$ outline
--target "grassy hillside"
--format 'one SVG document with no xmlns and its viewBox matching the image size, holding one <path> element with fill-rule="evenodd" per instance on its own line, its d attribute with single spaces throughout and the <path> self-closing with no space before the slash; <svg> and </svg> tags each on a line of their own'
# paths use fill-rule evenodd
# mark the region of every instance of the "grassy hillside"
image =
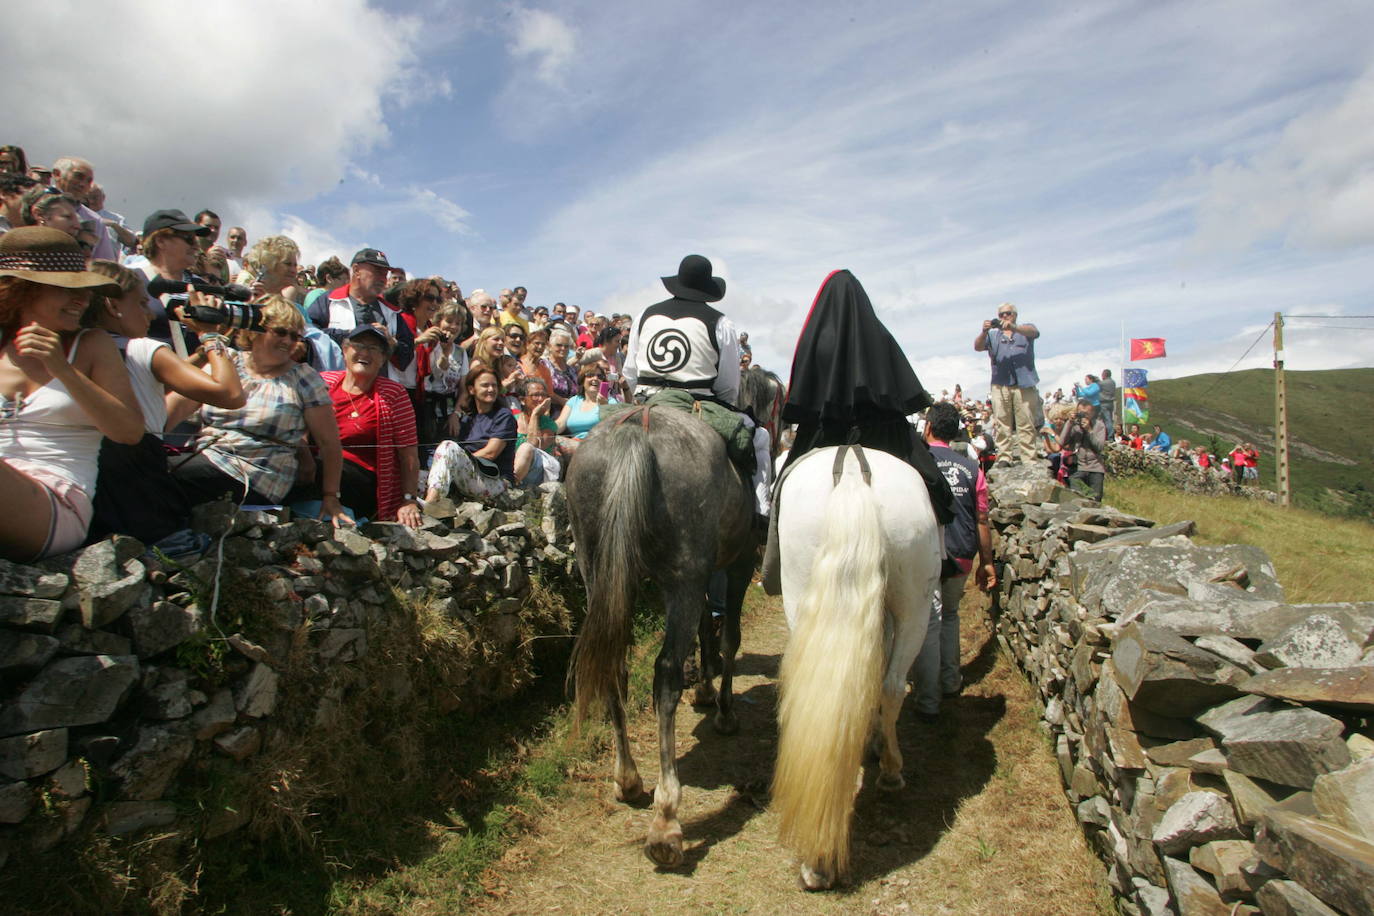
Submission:
<svg viewBox="0 0 1374 916">
<path fill-rule="evenodd" d="M 1334 514 L 1350 514 L 1374 519 L 1374 369 L 1286 372 L 1289 408 L 1291 479 L 1295 504 Z M 1225 376 L 1210 374 L 1150 382 L 1151 423 L 1159 423 L 1174 439 L 1187 438 L 1198 445 L 1214 438 L 1223 454 L 1238 442 L 1253 441 L 1261 452 L 1260 479 L 1263 486 L 1274 489 L 1274 371 L 1258 368 Z"/>
<path fill-rule="evenodd" d="M 1374 601 L 1374 527 L 1359 519 L 1336 519 L 1304 508 L 1286 509 L 1267 502 L 1231 496 L 1207 497 L 1182 492 L 1155 479 L 1139 476 L 1106 480 L 1105 502 L 1120 509 L 1152 518 L 1164 525 L 1190 518 L 1197 523 L 1196 542 L 1204 544 L 1246 543 L 1263 548 L 1272 559 L 1288 600 L 1295 603 L 1342 601 Z"/>
</svg>

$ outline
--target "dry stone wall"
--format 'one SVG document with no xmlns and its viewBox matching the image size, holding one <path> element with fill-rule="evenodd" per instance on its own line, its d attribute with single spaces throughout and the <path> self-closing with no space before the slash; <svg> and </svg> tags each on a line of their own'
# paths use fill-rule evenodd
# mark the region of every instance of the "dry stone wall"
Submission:
<svg viewBox="0 0 1374 916">
<path fill-rule="evenodd" d="M 1374 906 L 1374 603 L 1288 604 L 1267 554 L 1244 545 L 1204 546 L 1191 542 L 1192 522 L 1163 526 L 1084 499 L 1048 480 L 1035 467 L 995 471 L 990 482 L 1003 578 L 995 597 L 999 640 L 1038 688 L 1066 792 L 1126 914 L 1369 914 Z"/>
<path fill-rule="evenodd" d="M 1104 460 L 1109 472 L 1115 476 L 1145 475 L 1164 481 L 1185 492 L 1212 496 L 1226 494 L 1237 495 L 1270 502 L 1277 502 L 1277 493 L 1252 484 L 1238 487 L 1231 476 L 1222 474 L 1212 468 L 1202 469 L 1188 461 L 1168 456 L 1160 452 L 1136 449 L 1117 443 L 1108 445 Z"/>
<path fill-rule="evenodd" d="M 47 850 L 81 833 L 127 835 L 153 826 L 209 839 L 241 828 L 255 816 L 251 803 L 191 803 L 189 782 L 209 766 L 235 768 L 240 783 L 257 778 L 253 763 L 264 754 L 331 742 L 343 751 L 378 739 L 363 733 L 365 717 L 398 723 L 419 704 L 439 710 L 474 709 L 510 696 L 530 681 L 537 652 L 566 640 L 574 624 L 566 607 L 549 593 L 567 585 L 574 571 L 562 487 L 550 483 L 531 497 L 510 493 L 499 508 L 442 500 L 428 507 L 422 529 L 379 523 L 348 530 L 289 514 L 238 511 L 226 502 L 203 507 L 195 522 L 200 531 L 223 537 L 222 565 L 214 551 L 186 566 L 147 553 L 140 542 L 119 536 L 35 566 L 0 561 L 0 869 L 13 854 Z"/>
</svg>

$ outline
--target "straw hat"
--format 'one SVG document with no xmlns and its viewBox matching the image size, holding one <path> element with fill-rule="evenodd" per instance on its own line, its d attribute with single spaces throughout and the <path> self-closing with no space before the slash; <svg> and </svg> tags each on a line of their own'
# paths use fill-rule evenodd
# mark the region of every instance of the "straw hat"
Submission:
<svg viewBox="0 0 1374 916">
<path fill-rule="evenodd" d="M 45 285 L 71 289 L 87 289 L 117 297 L 123 295 L 120 287 L 109 277 L 86 269 L 85 257 L 77 241 L 65 232 L 48 227 L 31 226 L 12 229 L 0 237 L 0 277 L 14 277 Z"/>
</svg>

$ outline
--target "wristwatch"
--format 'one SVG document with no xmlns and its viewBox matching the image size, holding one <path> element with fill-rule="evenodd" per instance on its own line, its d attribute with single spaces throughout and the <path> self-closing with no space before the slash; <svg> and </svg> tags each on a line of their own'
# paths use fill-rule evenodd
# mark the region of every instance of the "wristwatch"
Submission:
<svg viewBox="0 0 1374 916">
<path fill-rule="evenodd" d="M 416 498 L 414 494 L 408 493 L 403 493 L 402 498 L 402 502 L 415 502 Z"/>
</svg>

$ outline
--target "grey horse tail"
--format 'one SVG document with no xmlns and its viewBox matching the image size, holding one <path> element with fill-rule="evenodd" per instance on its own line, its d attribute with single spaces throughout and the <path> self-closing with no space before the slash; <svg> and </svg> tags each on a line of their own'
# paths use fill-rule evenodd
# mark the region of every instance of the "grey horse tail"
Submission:
<svg viewBox="0 0 1374 916">
<path fill-rule="evenodd" d="M 627 651 L 632 637 L 632 619 L 639 583 L 647 574 L 645 547 L 654 536 L 652 501 L 657 488 L 658 467 L 645 430 L 634 420 L 611 430 L 603 454 L 613 456 L 607 466 L 599 509 L 582 529 L 595 533 L 588 544 L 590 556 L 583 556 L 588 595 L 587 613 L 573 651 L 570 673 L 575 685 L 575 720 L 580 723 L 593 703 L 604 703 L 623 690 Z"/>
</svg>

